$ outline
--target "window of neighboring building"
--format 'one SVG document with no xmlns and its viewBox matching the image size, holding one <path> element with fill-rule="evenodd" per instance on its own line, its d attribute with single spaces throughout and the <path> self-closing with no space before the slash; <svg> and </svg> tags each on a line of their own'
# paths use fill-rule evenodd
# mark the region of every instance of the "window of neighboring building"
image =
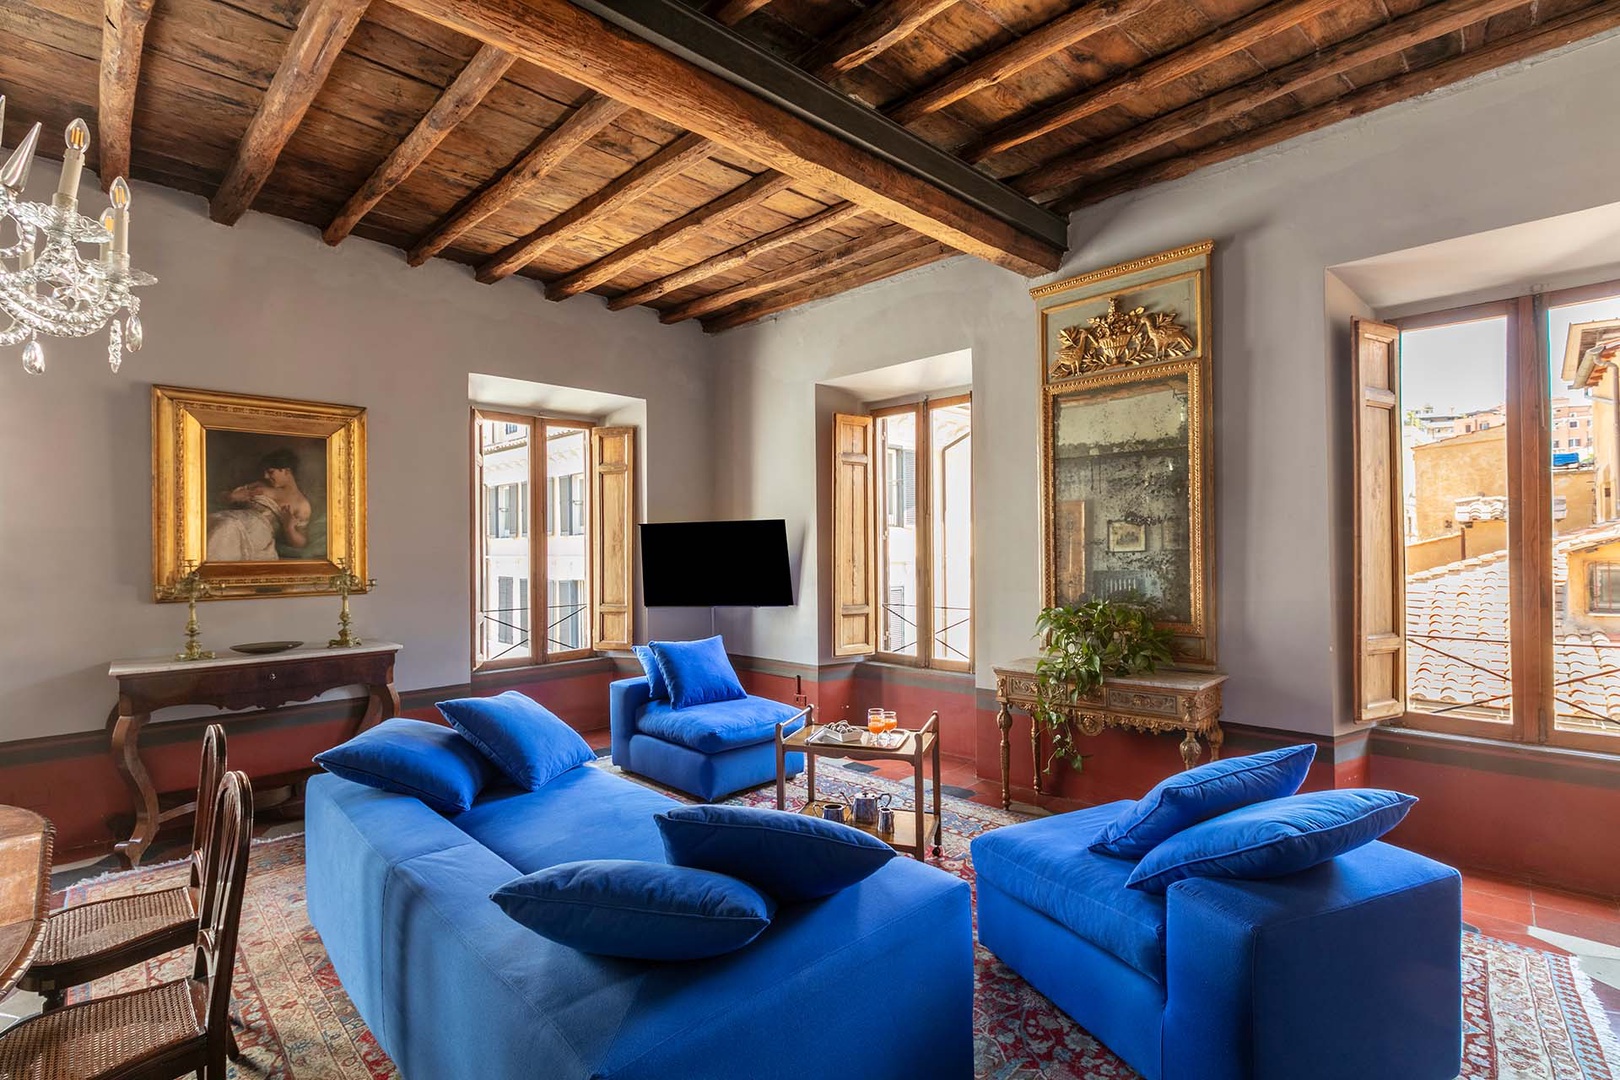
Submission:
<svg viewBox="0 0 1620 1080">
<path fill-rule="evenodd" d="M 881 600 L 877 621 L 877 652 L 887 658 L 928 666 L 969 670 L 972 662 L 971 398 L 967 395 L 877 410 L 872 417 L 879 475 L 875 486 L 880 504 L 876 515 L 877 593 Z"/>
<path fill-rule="evenodd" d="M 1610 627 L 1592 617 L 1620 614 L 1620 515 L 1605 478 L 1620 468 L 1620 393 L 1602 341 L 1620 355 L 1620 282 L 1402 319 L 1396 328 L 1358 322 L 1356 698 L 1358 716 L 1461 734 L 1613 752 L 1620 750 L 1620 642 L 1609 642 Z M 1478 411 L 1506 418 L 1469 441 L 1435 438 L 1425 417 Z M 1586 444 L 1585 458 L 1564 452 L 1554 432 L 1589 423 L 1593 437 L 1566 440 L 1571 449 Z M 1404 413 L 1402 401 L 1427 406 Z"/>
<path fill-rule="evenodd" d="M 474 666 L 480 668 L 517 666 L 587 656 L 593 648 L 593 545 L 608 539 L 621 566 L 611 567 L 613 601 L 604 605 L 621 632 L 628 628 L 627 584 L 633 515 L 624 511 L 609 515 L 609 528 L 623 534 L 612 538 L 594 536 L 588 512 L 593 477 L 604 473 L 593 466 L 593 435 L 599 431 L 628 445 L 628 429 L 594 429 L 582 422 L 474 412 L 475 569 L 474 574 Z M 612 471 L 615 494 L 632 490 L 627 467 Z"/>
</svg>

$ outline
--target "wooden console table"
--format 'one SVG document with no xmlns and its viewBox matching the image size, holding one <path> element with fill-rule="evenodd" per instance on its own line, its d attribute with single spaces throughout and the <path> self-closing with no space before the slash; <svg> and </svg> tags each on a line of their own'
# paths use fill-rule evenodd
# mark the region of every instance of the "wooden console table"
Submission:
<svg viewBox="0 0 1620 1080">
<path fill-rule="evenodd" d="M 129 868 L 138 864 L 164 822 L 193 813 L 195 802 L 160 811 L 157 791 L 139 755 L 139 740 L 152 714 L 160 709 L 185 705 L 210 705 L 227 710 L 269 709 L 314 698 L 340 687 L 359 685 L 367 690 L 367 704 L 356 730 L 356 734 L 399 712 L 400 700 L 392 682 L 398 643 L 378 643 L 347 649 L 301 648 L 269 656 L 240 656 L 185 663 L 171 658 L 115 661 L 108 673 L 119 682 L 119 695 L 108 721 L 112 761 L 131 793 L 136 817 L 130 837 L 114 845 L 117 855 Z M 235 716 L 225 715 L 217 719 L 228 727 Z"/>
<path fill-rule="evenodd" d="M 1180 750 L 1186 769 L 1194 767 L 1202 753 L 1200 736 L 1209 743 L 1212 761 L 1219 758 L 1224 738 L 1219 722 L 1224 674 L 1167 670 L 1152 675 L 1107 678 L 1098 692 L 1067 707 L 1082 735 L 1096 736 L 1109 726 L 1147 732 L 1183 732 Z M 1030 714 L 1035 793 L 1041 794 L 1041 725 L 1033 721 L 1033 711 L 1038 705 L 1035 657 L 995 668 L 1003 808 L 1011 806 L 1009 734 L 1015 709 Z"/>
</svg>

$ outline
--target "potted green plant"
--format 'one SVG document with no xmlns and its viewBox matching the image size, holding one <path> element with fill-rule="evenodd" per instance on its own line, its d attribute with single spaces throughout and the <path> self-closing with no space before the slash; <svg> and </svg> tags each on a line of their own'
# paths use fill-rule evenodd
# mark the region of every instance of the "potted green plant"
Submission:
<svg viewBox="0 0 1620 1080">
<path fill-rule="evenodd" d="M 1062 757 L 1079 770 L 1083 763 L 1073 717 L 1067 708 L 1095 692 L 1106 677 L 1149 674 L 1172 659 L 1172 632 L 1156 624 L 1150 604 L 1132 600 L 1094 600 L 1070 606 L 1046 608 L 1037 618 L 1037 633 L 1043 645 L 1036 667 L 1038 704 L 1033 719 L 1051 734 L 1052 756 L 1048 764 Z"/>
</svg>

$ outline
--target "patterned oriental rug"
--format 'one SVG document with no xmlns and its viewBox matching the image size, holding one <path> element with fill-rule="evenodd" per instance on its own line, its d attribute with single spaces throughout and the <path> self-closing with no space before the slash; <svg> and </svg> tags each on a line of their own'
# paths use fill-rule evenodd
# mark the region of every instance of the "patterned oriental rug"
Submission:
<svg viewBox="0 0 1620 1080">
<path fill-rule="evenodd" d="M 399 1075 L 349 1001 L 305 912 L 302 836 L 256 841 L 251 858 L 235 985 L 238 1014 L 248 1025 L 236 1035 L 247 1059 L 229 1070 L 233 1080 L 384 1080 Z M 1620 1053 L 1587 977 L 1571 959 L 1466 932 L 1463 939 L 1465 991 L 1465 1080 L 1620 1080 Z M 977 952 L 975 1017 L 976 1075 L 980 1080 L 1128 1080 L 1138 1075 L 981 947 Z M 931 862 L 973 883 L 968 842 L 985 831 L 1023 819 L 1018 815 L 945 795 L 945 854 Z M 185 870 L 177 863 L 113 874 L 72 886 L 65 895 L 69 903 L 167 887 Z M 900 801 L 910 796 L 906 786 L 823 763 L 818 768 L 818 794 L 847 798 L 859 790 L 888 790 Z M 190 965 L 184 952 L 93 984 L 88 995 L 106 994 L 183 976 Z M 774 792 L 766 788 L 731 800 L 750 805 L 774 805 Z"/>
</svg>

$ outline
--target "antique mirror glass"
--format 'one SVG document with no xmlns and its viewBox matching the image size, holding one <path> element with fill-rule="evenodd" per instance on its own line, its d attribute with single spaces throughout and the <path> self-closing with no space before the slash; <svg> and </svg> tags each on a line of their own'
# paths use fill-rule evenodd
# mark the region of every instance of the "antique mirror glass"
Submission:
<svg viewBox="0 0 1620 1080">
<path fill-rule="evenodd" d="M 1208 245 L 1201 245 L 1037 289 L 1043 370 L 1044 604 L 1068 606 L 1094 599 L 1137 601 L 1151 605 L 1159 622 L 1175 631 L 1178 662 L 1190 665 L 1214 664 L 1209 451 Z"/>
</svg>

